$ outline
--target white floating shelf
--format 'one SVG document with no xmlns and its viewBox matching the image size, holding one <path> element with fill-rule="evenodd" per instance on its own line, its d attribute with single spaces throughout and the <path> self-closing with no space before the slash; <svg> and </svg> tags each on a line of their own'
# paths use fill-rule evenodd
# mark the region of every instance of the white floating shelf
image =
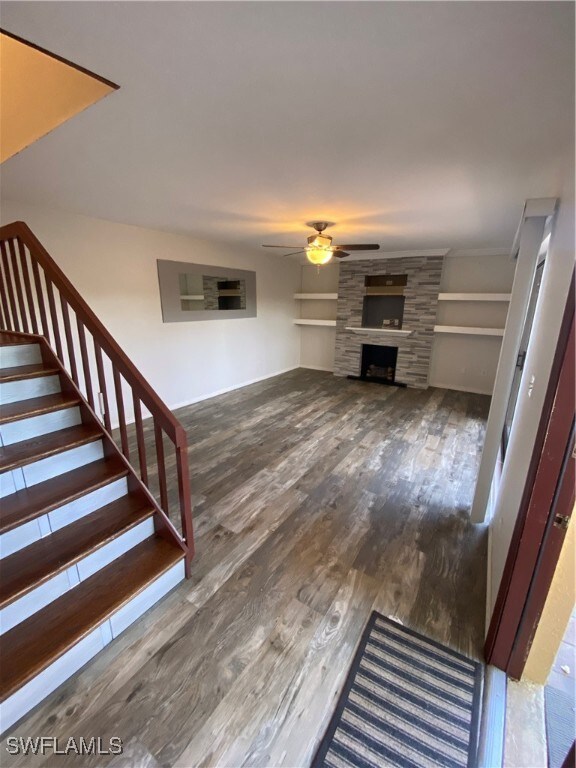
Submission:
<svg viewBox="0 0 576 768">
<path fill-rule="evenodd" d="M 434 327 L 434 332 L 439 333 L 462 334 L 471 335 L 497 336 L 502 337 L 504 334 L 504 329 L 496 328 L 469 327 L 457 326 L 442 326 L 438 325 Z"/>
<path fill-rule="evenodd" d="M 357 332 L 370 333 L 387 334 L 406 337 L 411 335 L 414 332 L 410 330 L 404 330 L 398 329 L 359 327 L 346 327 L 345 330 Z"/>
<path fill-rule="evenodd" d="M 512 294 L 504 293 L 440 293 L 438 297 L 438 301 L 472 301 L 495 302 L 509 302 Z"/>
<path fill-rule="evenodd" d="M 294 299 L 303 300 L 337 300 L 339 294 L 335 293 L 294 293 Z"/>
<path fill-rule="evenodd" d="M 336 326 L 336 320 L 297 319 L 294 319 L 294 324 L 301 325 L 319 326 L 334 327 Z"/>
<path fill-rule="evenodd" d="M 204 295 L 180 295 L 180 299 L 183 300 L 190 300 L 195 301 L 204 300 Z"/>
</svg>

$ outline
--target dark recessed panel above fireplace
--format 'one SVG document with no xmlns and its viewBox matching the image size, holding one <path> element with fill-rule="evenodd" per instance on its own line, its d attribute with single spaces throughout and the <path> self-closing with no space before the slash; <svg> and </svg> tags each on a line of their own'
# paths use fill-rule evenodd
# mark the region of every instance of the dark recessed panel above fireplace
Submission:
<svg viewBox="0 0 576 768">
<path fill-rule="evenodd" d="M 407 285 L 407 274 L 396 274 L 392 275 L 386 274 L 377 274 L 373 275 L 367 275 L 365 278 L 365 287 L 368 288 L 375 289 L 380 288 L 384 290 L 388 289 L 390 292 L 394 292 L 394 288 L 401 288 Z"/>
<path fill-rule="evenodd" d="M 402 296 L 375 296 L 372 295 L 364 297 L 363 304 L 362 327 L 376 328 L 389 327 L 397 329 L 402 329 L 402 320 L 404 312 L 404 306 L 405 298 Z"/>
</svg>

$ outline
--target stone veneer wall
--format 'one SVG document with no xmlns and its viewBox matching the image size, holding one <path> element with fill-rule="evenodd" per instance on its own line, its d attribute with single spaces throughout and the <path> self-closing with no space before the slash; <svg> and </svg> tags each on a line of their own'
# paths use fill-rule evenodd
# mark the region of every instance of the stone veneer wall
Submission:
<svg viewBox="0 0 576 768">
<path fill-rule="evenodd" d="M 218 293 L 217 282 L 223 278 L 221 278 L 203 275 L 203 285 L 204 303 L 203 310 L 218 310 L 219 307 L 218 302 Z"/>
<path fill-rule="evenodd" d="M 423 388 L 428 387 L 428 376 L 443 261 L 444 256 L 433 256 L 345 262 L 340 263 L 335 354 L 335 376 L 360 375 L 362 344 L 398 347 L 396 381 L 412 387 Z M 402 330 L 414 331 L 411 336 L 405 337 L 389 333 L 365 331 L 358 332 L 345 330 L 346 326 L 361 327 L 362 321 L 363 299 L 365 295 L 365 276 L 379 274 L 407 274 L 407 284 L 404 290 L 405 303 Z"/>
</svg>

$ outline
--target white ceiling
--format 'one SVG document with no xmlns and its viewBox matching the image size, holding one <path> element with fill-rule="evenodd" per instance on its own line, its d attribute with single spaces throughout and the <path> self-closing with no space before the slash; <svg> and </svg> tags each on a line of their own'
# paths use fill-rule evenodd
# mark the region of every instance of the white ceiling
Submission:
<svg viewBox="0 0 576 768">
<path fill-rule="evenodd" d="M 385 250 L 510 247 L 525 198 L 558 195 L 564 175 L 573 171 L 574 117 L 574 4 L 561 2 L 154 2 L 3 3 L 2 26 L 119 84 L 122 88 L 2 165 L 2 195 L 107 219 L 251 245 L 305 241 L 305 221 L 318 217 L 335 221 L 334 241 L 378 241 Z"/>
</svg>

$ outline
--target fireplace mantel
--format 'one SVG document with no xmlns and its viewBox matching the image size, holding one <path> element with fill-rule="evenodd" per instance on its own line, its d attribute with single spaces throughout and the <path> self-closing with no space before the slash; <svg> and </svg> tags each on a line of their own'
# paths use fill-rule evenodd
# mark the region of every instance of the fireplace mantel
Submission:
<svg viewBox="0 0 576 768">
<path fill-rule="evenodd" d="M 380 328 L 362 327 L 358 327 L 346 326 L 345 330 L 349 331 L 358 332 L 362 332 L 382 334 L 400 336 L 407 337 L 412 335 L 413 331 L 411 330 Z"/>
</svg>

